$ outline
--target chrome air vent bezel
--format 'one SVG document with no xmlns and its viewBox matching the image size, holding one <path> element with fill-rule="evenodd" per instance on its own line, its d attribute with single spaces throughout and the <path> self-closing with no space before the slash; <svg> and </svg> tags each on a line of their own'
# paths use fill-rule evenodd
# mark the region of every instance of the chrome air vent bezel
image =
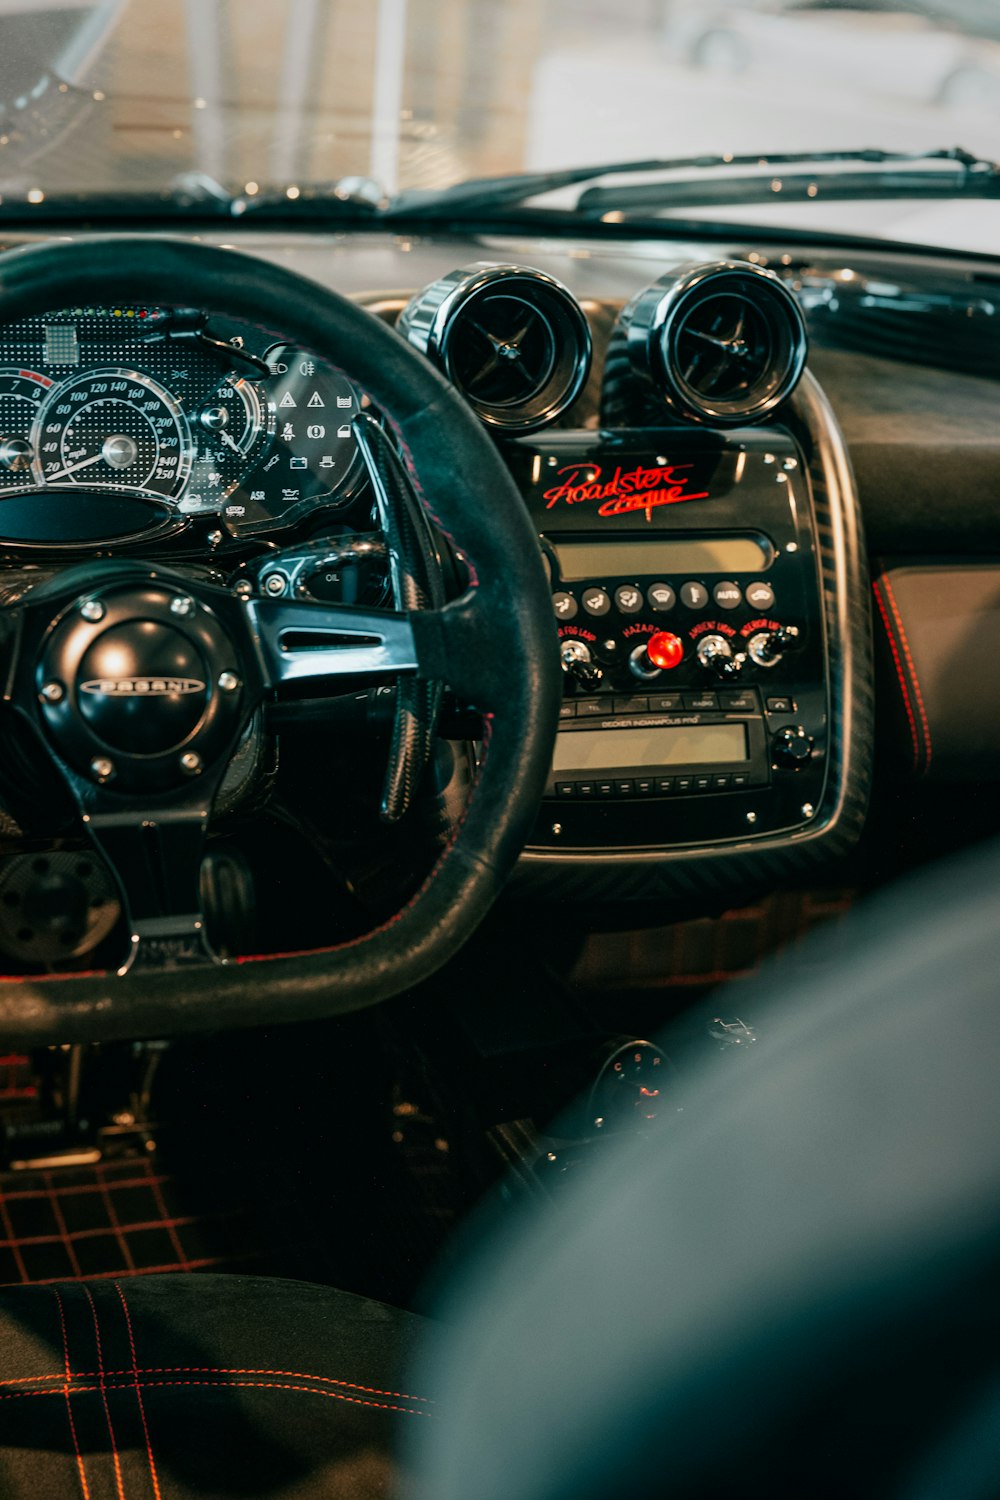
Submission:
<svg viewBox="0 0 1000 1500">
<path fill-rule="evenodd" d="M 669 275 L 641 293 L 622 315 L 631 367 L 653 385 L 670 408 L 685 419 L 720 427 L 733 427 L 761 421 L 777 409 L 794 392 L 806 365 L 808 338 L 804 316 L 795 296 L 775 273 L 747 262 L 727 261 L 693 267 L 680 274 Z M 700 386 L 692 370 L 697 340 L 709 347 L 718 339 L 717 376 L 738 376 L 740 363 L 746 359 L 756 365 L 755 376 L 739 389 L 738 382 L 714 391 Z M 698 318 L 710 323 L 714 316 L 717 327 L 695 328 Z M 751 339 L 742 336 L 749 320 Z"/>
<path fill-rule="evenodd" d="M 533 268 L 516 265 L 479 263 L 458 268 L 420 292 L 405 308 L 397 325 L 400 332 L 444 373 L 486 426 L 509 436 L 524 436 L 541 430 L 568 411 L 582 391 L 590 369 L 592 342 L 587 316 L 571 292 L 557 280 Z M 483 310 L 500 315 L 501 338 L 493 337 L 494 348 L 505 350 L 512 370 L 523 371 L 529 349 L 533 368 L 526 379 L 512 378 L 509 394 L 499 394 L 495 377 L 504 369 L 496 360 L 474 376 L 469 369 L 477 356 L 467 337 L 471 335 L 484 346 L 493 329 Z M 503 335 L 503 319 L 523 325 L 522 336 Z"/>
</svg>

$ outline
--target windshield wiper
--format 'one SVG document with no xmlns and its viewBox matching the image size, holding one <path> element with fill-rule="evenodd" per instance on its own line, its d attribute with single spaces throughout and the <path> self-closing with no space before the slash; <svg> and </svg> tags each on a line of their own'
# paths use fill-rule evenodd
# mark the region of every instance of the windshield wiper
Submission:
<svg viewBox="0 0 1000 1500">
<path fill-rule="evenodd" d="M 312 184 L 281 190 L 262 189 L 255 193 L 232 194 L 207 173 L 191 172 L 177 175 L 159 191 L 72 192 L 33 197 L 28 191 L 6 188 L 0 200 L 0 223 L 22 219 L 33 224 L 82 220 L 91 223 L 111 223 L 178 218 L 228 221 L 246 216 L 263 219 L 316 222 L 369 220 L 377 217 L 386 201 L 376 184 L 361 178 L 345 178 L 329 184 Z"/>
<path fill-rule="evenodd" d="M 308 184 L 289 188 L 263 190 L 252 196 L 244 194 L 231 199 L 231 211 L 234 216 L 246 214 L 264 217 L 324 218 L 347 216 L 375 218 L 387 208 L 388 202 L 382 189 L 373 179 L 359 176 L 348 176 L 329 183 Z"/>
<path fill-rule="evenodd" d="M 242 193 L 232 194 L 216 179 L 202 170 L 178 174 L 169 185 L 178 204 L 205 208 L 224 217 L 243 217 L 327 219 L 334 217 L 373 217 L 386 205 L 386 199 L 378 184 L 371 179 L 357 176 L 345 177 L 331 182 L 289 186 L 284 189 L 270 188 L 261 189 L 251 183 Z"/>
<path fill-rule="evenodd" d="M 781 191 L 801 186 L 802 197 L 843 198 L 940 195 L 985 197 L 1000 196 L 1000 165 L 956 147 L 924 152 L 901 152 L 870 148 L 846 151 L 731 154 L 637 160 L 469 180 L 440 191 L 401 192 L 390 204 L 386 215 L 409 219 L 455 217 L 485 210 L 517 209 L 537 197 L 578 185 L 586 188 L 567 212 L 588 216 L 634 208 L 664 208 L 771 200 L 775 195 L 775 170 L 790 167 L 817 168 L 862 166 L 887 170 L 800 172 L 781 176 Z M 585 186 L 605 178 L 628 175 L 655 177 L 655 181 L 609 187 Z M 685 172 L 710 174 L 710 180 L 672 177 Z M 730 170 L 744 168 L 751 172 L 726 175 Z"/>
<path fill-rule="evenodd" d="M 564 224 L 593 219 L 623 221 L 629 211 L 657 215 L 692 206 L 706 207 L 788 200 L 930 197 L 1000 198 L 1000 164 L 955 147 L 917 153 L 871 148 L 847 151 L 709 155 L 634 160 L 468 180 L 441 190 L 406 190 L 388 200 L 376 182 L 359 176 L 318 183 L 232 192 L 203 172 L 180 173 L 159 191 L 61 194 L 38 197 L 5 189 L 0 208 L 0 223 L 22 218 L 31 224 L 85 220 L 93 223 L 190 218 L 226 221 L 248 217 L 269 222 L 398 224 L 460 221 L 476 215 L 498 220 L 531 217 Z M 583 189 L 570 205 L 533 206 L 532 200 L 576 186 Z M 603 186 L 603 178 L 640 177 L 643 181 Z"/>
</svg>

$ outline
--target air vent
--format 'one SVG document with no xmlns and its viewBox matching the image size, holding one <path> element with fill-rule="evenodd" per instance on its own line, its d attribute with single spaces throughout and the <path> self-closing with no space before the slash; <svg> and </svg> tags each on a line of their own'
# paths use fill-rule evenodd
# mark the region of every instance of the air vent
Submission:
<svg viewBox="0 0 1000 1500">
<path fill-rule="evenodd" d="M 399 318 L 399 331 L 445 373 L 486 425 L 514 436 L 534 432 L 557 419 L 573 404 L 587 378 L 591 354 L 591 336 L 585 315 L 569 290 L 540 271 L 516 266 L 479 264 L 458 269 L 428 287 L 410 302 Z"/>
<path fill-rule="evenodd" d="M 670 407 L 687 419 L 719 426 L 734 426 L 759 421 L 776 409 L 794 391 L 805 365 L 807 346 L 806 324 L 795 297 L 775 274 L 748 263 L 726 262 L 696 267 L 678 276 L 667 276 L 641 294 L 625 310 L 621 318 L 631 367 L 652 384 Z"/>
</svg>

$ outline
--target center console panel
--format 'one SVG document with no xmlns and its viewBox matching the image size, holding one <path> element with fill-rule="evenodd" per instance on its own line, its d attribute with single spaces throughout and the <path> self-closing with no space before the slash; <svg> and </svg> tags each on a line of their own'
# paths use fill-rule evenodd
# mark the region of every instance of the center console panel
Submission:
<svg viewBox="0 0 1000 1500">
<path fill-rule="evenodd" d="M 686 434 L 681 445 L 669 431 L 604 435 L 556 434 L 526 450 L 528 502 L 545 542 L 564 666 L 565 697 L 546 803 L 535 831 L 538 848 L 693 845 L 806 826 L 820 804 L 827 767 L 829 686 L 811 512 L 800 453 L 786 434 L 751 432 L 738 439 Z"/>
<path fill-rule="evenodd" d="M 673 428 L 593 432 L 556 431 L 508 445 L 509 463 L 539 531 L 551 578 L 553 611 L 564 669 L 564 699 L 547 793 L 520 868 L 520 888 L 607 898 L 732 888 L 787 875 L 849 846 L 858 833 L 866 794 L 864 738 L 870 738 L 870 669 L 859 538 L 852 528 L 834 452 L 814 447 L 808 427 L 792 423 L 724 433 Z"/>
</svg>

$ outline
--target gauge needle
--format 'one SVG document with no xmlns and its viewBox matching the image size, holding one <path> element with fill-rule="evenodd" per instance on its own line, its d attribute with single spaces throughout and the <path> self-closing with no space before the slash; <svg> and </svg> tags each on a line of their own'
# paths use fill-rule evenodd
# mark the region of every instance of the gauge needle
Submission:
<svg viewBox="0 0 1000 1500">
<path fill-rule="evenodd" d="M 50 473 L 43 475 L 46 481 L 58 480 L 71 475 L 102 460 L 104 456 L 103 451 L 96 455 L 54 473 Z"/>
<path fill-rule="evenodd" d="M 223 431 L 219 433 L 220 441 L 229 446 L 233 451 L 242 456 L 242 451 L 238 443 L 233 439 L 231 435 Z"/>
</svg>

